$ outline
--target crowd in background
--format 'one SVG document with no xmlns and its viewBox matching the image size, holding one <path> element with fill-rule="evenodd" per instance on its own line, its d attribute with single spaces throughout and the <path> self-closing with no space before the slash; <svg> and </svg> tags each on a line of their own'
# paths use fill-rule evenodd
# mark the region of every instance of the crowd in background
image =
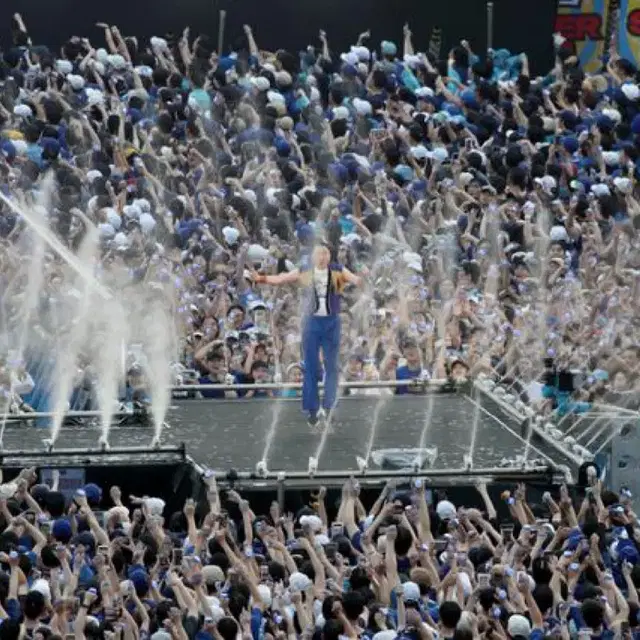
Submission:
<svg viewBox="0 0 640 640">
<path fill-rule="evenodd" d="M 446 378 L 461 381 L 482 372 L 497 378 L 519 379 L 527 400 L 546 410 L 556 409 L 568 375 L 571 396 L 584 408 L 608 393 L 635 395 L 639 360 L 636 306 L 640 258 L 637 229 L 640 122 L 640 91 L 635 64 L 616 55 L 615 38 L 599 73 L 586 75 L 561 36 L 555 34 L 556 62 L 545 76 L 531 77 L 527 56 L 498 49 L 479 55 L 466 40 L 447 52 L 418 52 L 407 24 L 400 45 L 388 40 L 373 48 L 365 31 L 347 52 L 332 51 L 328 34 L 320 31 L 318 44 L 298 53 L 261 51 L 250 25 L 245 27 L 246 48 L 220 55 L 207 35 L 141 40 L 103 23 L 97 42 L 74 36 L 58 52 L 31 40 L 22 16 L 13 16 L 13 44 L 0 62 L 0 188 L 7 199 L 0 204 L 3 360 L 0 383 L 12 408 L 43 407 L 56 351 L 56 309 L 62 299 L 75 295 L 65 263 L 48 249 L 43 261 L 44 281 L 24 353 L 15 353 L 15 333 L 23 330 L 24 291 L 28 281 L 33 232 L 10 203 L 39 215 L 64 246 L 77 253 L 89 229 L 97 226 L 101 242 L 97 279 L 118 272 L 121 283 L 170 291 L 171 312 L 179 347 L 174 369 L 178 383 L 295 382 L 301 379 L 299 291 L 268 289 L 251 281 L 252 268 L 270 274 L 297 268 L 319 240 L 330 245 L 334 260 L 368 276 L 365 288 L 346 292 L 342 316 L 342 376 L 345 381 Z M 72 405 L 80 409 L 93 403 L 91 359 L 80 353 Z M 149 383 L 131 347 L 125 396 L 129 399 Z M 211 389 L 205 397 L 230 397 L 236 392 Z M 241 396 L 276 395 L 275 391 L 255 390 Z M 399 393 L 422 392 L 421 386 L 397 389 Z M 366 388 L 355 393 L 394 393 Z"/>
<path fill-rule="evenodd" d="M 301 378 L 299 292 L 294 288 L 275 291 L 254 283 L 252 273 L 282 273 L 304 263 L 316 242 L 327 242 L 335 260 L 367 278 L 363 290 L 344 292 L 342 374 L 346 381 L 465 379 L 481 374 L 518 381 L 520 392 L 539 407 L 582 410 L 602 397 L 634 395 L 640 358 L 636 304 L 640 259 L 637 173 L 640 169 L 640 92 L 636 67 L 616 54 L 615 39 L 599 73 L 586 75 L 558 35 L 555 66 L 543 77 L 531 77 L 527 56 L 498 49 L 479 56 L 465 40 L 448 52 L 418 53 L 407 25 L 400 45 L 388 40 L 373 48 L 365 31 L 347 52 L 332 51 L 327 33 L 301 54 L 261 51 L 248 25 L 245 50 L 222 53 L 205 35 L 139 40 L 105 24 L 100 42 L 74 37 L 57 52 L 32 41 L 21 15 L 14 15 L 13 44 L 0 61 L 0 272 L 3 412 L 44 406 L 62 335 L 82 331 L 64 310 L 83 295 L 64 259 L 39 243 L 21 210 L 51 232 L 72 254 L 80 255 L 88 234 L 99 233 L 99 253 L 89 266 L 96 280 L 153 302 L 158 291 L 169 308 L 178 348 L 172 370 L 179 383 L 297 381 Z M 335 511 L 320 488 L 314 506 L 283 514 L 277 504 L 261 515 L 238 493 L 205 476 L 206 500 L 171 514 L 168 496 L 136 497 L 89 484 L 72 496 L 38 482 L 34 469 L 0 485 L 0 639 L 217 640 L 339 640 L 361 638 L 380 640 L 631 638 L 640 631 L 640 530 L 629 491 L 606 491 L 591 473 L 586 491 L 572 497 L 566 487 L 535 502 L 522 484 L 501 496 L 510 518 L 501 522 L 484 483 L 477 486 L 479 510 L 428 493 L 423 481 L 385 489 L 370 510 L 361 503 L 358 482 L 347 481 Z M 149 391 L 148 356 L 138 344 L 121 346 L 126 379 L 122 400 L 144 401 Z M 73 408 L 90 407 L 95 399 L 96 361 L 80 349 L 70 395 Z M 153 315 L 137 314 L 138 331 L 154 333 Z M 204 397 L 228 397 L 236 392 L 210 389 Z M 256 388 L 241 397 L 275 394 Z M 419 384 L 396 392 L 422 392 Z"/>
</svg>

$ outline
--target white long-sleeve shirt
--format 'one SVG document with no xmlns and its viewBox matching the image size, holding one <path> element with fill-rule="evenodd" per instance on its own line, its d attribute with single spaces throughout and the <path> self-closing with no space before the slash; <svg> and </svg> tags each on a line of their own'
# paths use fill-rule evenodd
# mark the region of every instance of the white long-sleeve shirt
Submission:
<svg viewBox="0 0 640 640">
<path fill-rule="evenodd" d="M 35 386 L 35 382 L 30 374 L 26 371 L 23 376 L 19 376 L 14 372 L 11 373 L 11 387 L 14 393 L 21 396 L 26 395 L 32 392 Z"/>
</svg>

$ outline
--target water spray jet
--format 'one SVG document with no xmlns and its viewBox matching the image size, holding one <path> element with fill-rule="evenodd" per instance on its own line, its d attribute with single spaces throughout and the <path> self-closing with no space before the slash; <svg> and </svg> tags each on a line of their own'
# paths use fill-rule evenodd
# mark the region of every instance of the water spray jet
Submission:
<svg viewBox="0 0 640 640">
<path fill-rule="evenodd" d="M 263 478 L 263 479 L 267 477 L 268 473 L 267 465 L 265 460 L 260 460 L 256 465 L 256 474 L 259 478 Z"/>
</svg>

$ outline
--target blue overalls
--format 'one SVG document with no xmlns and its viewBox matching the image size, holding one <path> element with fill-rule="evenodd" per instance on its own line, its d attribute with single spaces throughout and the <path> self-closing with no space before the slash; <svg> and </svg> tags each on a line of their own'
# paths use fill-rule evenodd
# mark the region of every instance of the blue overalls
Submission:
<svg viewBox="0 0 640 640">
<path fill-rule="evenodd" d="M 313 280 L 313 269 L 301 271 L 301 281 L 305 289 L 303 296 L 302 345 L 304 363 L 302 400 L 303 410 L 314 417 L 320 409 L 319 386 L 322 368 L 324 371 L 324 387 L 323 408 L 328 412 L 334 407 L 337 398 L 340 368 L 339 361 L 341 337 L 340 312 L 340 295 L 344 287 L 343 266 L 338 264 L 330 264 L 328 268 L 328 277 L 326 302 L 328 315 L 315 315 L 319 306 L 319 300 Z M 323 359 L 322 366 L 320 360 L 320 350 L 322 350 Z"/>
</svg>

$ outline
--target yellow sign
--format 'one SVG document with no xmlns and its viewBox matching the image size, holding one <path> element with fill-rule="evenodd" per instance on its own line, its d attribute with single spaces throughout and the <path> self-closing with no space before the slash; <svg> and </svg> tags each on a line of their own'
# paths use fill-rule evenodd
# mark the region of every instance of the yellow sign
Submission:
<svg viewBox="0 0 640 640">
<path fill-rule="evenodd" d="M 559 0 L 555 26 L 555 32 L 560 33 L 567 41 L 565 46 L 570 46 L 579 59 L 581 67 L 587 71 L 594 72 L 601 69 L 605 43 L 605 32 L 607 21 L 609 3 L 608 0 Z"/>
</svg>

